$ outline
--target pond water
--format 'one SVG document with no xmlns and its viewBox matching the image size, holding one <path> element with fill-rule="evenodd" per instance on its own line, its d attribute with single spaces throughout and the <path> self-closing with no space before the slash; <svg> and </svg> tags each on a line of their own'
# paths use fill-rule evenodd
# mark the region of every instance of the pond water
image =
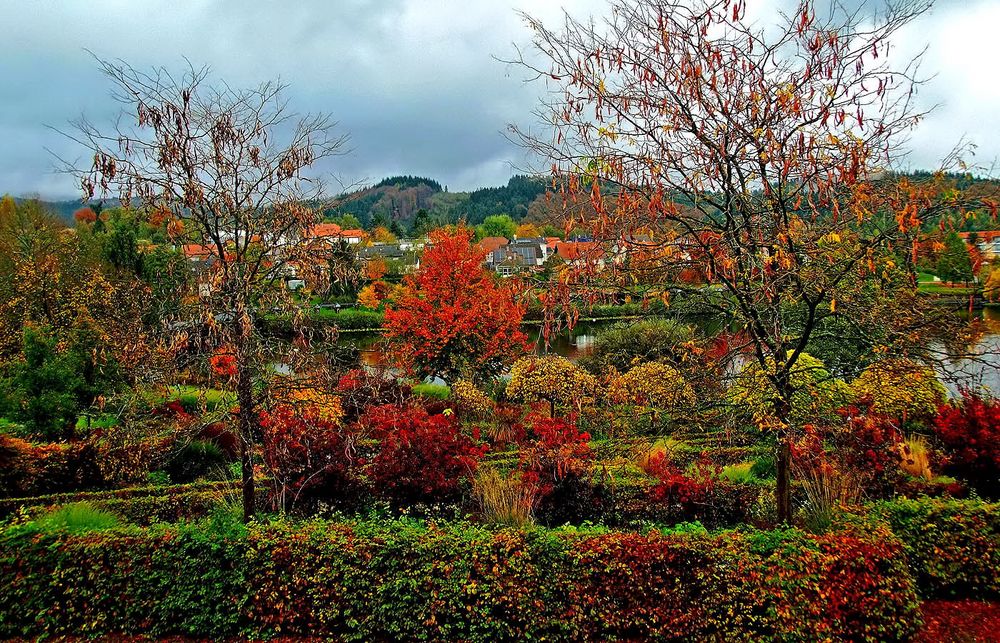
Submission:
<svg viewBox="0 0 1000 643">
<path fill-rule="evenodd" d="M 969 352 L 979 356 L 973 359 L 944 359 L 946 372 L 940 372 L 941 379 L 952 394 L 956 394 L 960 386 L 985 386 L 996 393 L 1000 393 L 1000 310 L 987 309 L 973 314 L 981 332 Z M 608 320 L 589 320 L 583 319 L 572 329 L 564 329 L 552 335 L 546 348 L 538 326 L 527 327 L 526 332 L 537 353 L 557 354 L 574 361 L 590 353 L 598 334 L 607 328 L 619 322 Z M 338 344 L 356 347 L 359 351 L 361 363 L 369 366 L 392 367 L 391 361 L 387 355 L 384 343 L 378 334 L 366 333 L 343 333 L 338 340 Z M 719 320 L 708 318 L 693 318 L 686 321 L 695 325 L 702 331 L 709 334 L 717 331 L 720 326 Z M 938 346 L 943 353 L 947 353 L 947 348 Z"/>
</svg>

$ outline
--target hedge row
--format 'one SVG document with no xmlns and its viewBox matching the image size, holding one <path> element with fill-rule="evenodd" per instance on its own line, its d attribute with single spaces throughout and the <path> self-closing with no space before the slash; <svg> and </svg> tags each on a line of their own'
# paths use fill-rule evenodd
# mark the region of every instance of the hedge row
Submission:
<svg viewBox="0 0 1000 643">
<path fill-rule="evenodd" d="M 173 499 L 177 503 L 184 503 L 184 498 L 200 495 L 219 497 L 237 488 L 240 483 L 232 481 L 208 481 L 174 485 L 156 485 L 108 490 L 48 494 L 40 496 L 8 498 L 0 498 L 0 518 L 8 516 L 22 508 L 31 510 L 40 507 L 51 507 L 76 502 L 87 502 L 99 508 L 124 507 L 133 502 L 137 505 L 149 505 L 165 499 Z M 132 514 L 138 510 L 130 510 Z"/>
<path fill-rule="evenodd" d="M 779 641 L 832 640 L 883 641 L 906 640 L 919 625 L 915 587 L 907 570 L 902 545 L 886 528 L 850 529 L 816 537 L 795 530 L 773 531 L 634 533 L 599 530 L 492 530 L 463 523 L 436 526 L 413 522 L 328 524 L 291 522 L 251 526 L 248 531 L 190 526 L 121 529 L 75 536 L 32 532 L 26 527 L 11 527 L 0 536 L 0 636 L 116 633 L 183 634 L 206 637 L 296 635 L 331 637 L 340 640 L 734 640 Z"/>
<path fill-rule="evenodd" d="M 921 499 L 877 503 L 872 508 L 872 517 L 886 522 L 904 544 L 911 572 L 917 580 L 922 593 L 929 596 L 967 596 L 980 598 L 985 596 L 1000 597 L 1000 503 L 989 504 L 973 500 Z"/>
</svg>

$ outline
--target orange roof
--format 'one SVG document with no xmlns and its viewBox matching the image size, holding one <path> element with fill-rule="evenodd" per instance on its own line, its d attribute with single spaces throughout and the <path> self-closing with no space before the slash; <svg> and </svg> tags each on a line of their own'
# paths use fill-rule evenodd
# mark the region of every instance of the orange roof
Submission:
<svg viewBox="0 0 1000 643">
<path fill-rule="evenodd" d="M 558 237 L 545 237 L 546 245 L 550 250 L 556 248 L 557 244 L 561 242 L 561 239 Z"/>
<path fill-rule="evenodd" d="M 967 232 L 958 233 L 958 236 L 963 239 L 968 240 L 969 236 L 973 234 L 977 235 L 978 240 L 984 242 L 991 242 L 995 239 L 1000 238 L 1000 230 L 991 230 L 989 231 Z"/>
<path fill-rule="evenodd" d="M 197 258 L 206 258 L 214 254 L 214 249 L 208 246 L 199 244 L 187 244 L 182 246 L 182 251 L 185 256 L 190 259 Z"/>
<path fill-rule="evenodd" d="M 339 236 L 344 237 L 351 237 L 364 238 L 368 235 L 365 231 L 358 229 L 350 229 L 341 231 Z"/>
<path fill-rule="evenodd" d="M 480 249 L 488 253 L 491 253 L 503 246 L 507 245 L 509 242 L 505 237 L 485 237 L 477 244 Z"/>
<path fill-rule="evenodd" d="M 305 232 L 305 236 L 318 238 L 325 237 L 335 237 L 340 236 L 342 229 L 338 224 L 332 223 L 321 223 L 310 227 Z"/>
<path fill-rule="evenodd" d="M 597 245 L 595 242 L 560 242 L 556 244 L 556 253 L 565 260 L 574 260 L 586 253 L 593 247 Z"/>
</svg>

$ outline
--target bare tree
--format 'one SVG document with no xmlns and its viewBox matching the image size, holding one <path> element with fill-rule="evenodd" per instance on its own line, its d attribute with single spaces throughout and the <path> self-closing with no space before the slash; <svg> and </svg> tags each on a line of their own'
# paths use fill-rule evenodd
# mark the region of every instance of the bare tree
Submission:
<svg viewBox="0 0 1000 643">
<path fill-rule="evenodd" d="M 573 219 L 566 224 L 589 228 L 596 240 L 590 260 L 581 260 L 553 286 L 565 302 L 587 287 L 604 294 L 618 283 L 634 294 L 637 281 L 651 286 L 644 294 L 666 298 L 683 270 L 695 271 L 708 285 L 688 290 L 739 325 L 744 342 L 731 348 L 755 361 L 765 372 L 773 405 L 770 427 L 776 437 L 778 518 L 790 520 L 790 444 L 795 371 L 809 342 L 835 322 L 853 330 L 874 350 L 890 353 L 921 352 L 916 330 L 926 330 L 938 316 L 916 299 L 913 281 L 891 284 L 923 222 L 985 202 L 956 192 L 942 173 L 920 183 L 892 174 L 908 132 L 924 116 L 913 104 L 919 58 L 901 62 L 888 45 L 893 35 L 931 7 L 926 0 L 890 2 L 878 16 L 850 12 L 838 2 L 822 17 L 808 0 L 764 27 L 747 21 L 745 0 L 611 0 L 609 17 L 602 22 L 569 17 L 555 30 L 526 15 L 534 36 L 532 53 L 513 60 L 547 85 L 542 134 L 512 127 L 513 137 L 552 162 L 554 184 Z M 886 306 L 872 307 L 872 287 L 906 295 L 906 303 L 886 319 Z"/>
<path fill-rule="evenodd" d="M 114 128 L 106 131 L 84 119 L 76 120 L 71 137 L 94 153 L 91 168 L 73 168 L 86 198 L 118 196 L 124 206 L 139 206 L 167 227 L 168 235 L 178 244 L 196 244 L 209 265 L 192 309 L 197 326 L 173 320 L 164 328 L 178 331 L 174 347 L 181 347 L 207 327 L 214 343 L 228 348 L 236 359 L 232 379 L 237 401 L 236 421 L 241 444 L 244 518 L 249 521 L 255 513 L 253 461 L 254 444 L 259 432 L 258 412 L 271 359 L 255 321 L 260 311 L 284 310 L 294 303 L 283 286 L 284 277 L 297 267 L 308 266 L 312 242 L 305 230 L 317 220 L 314 211 L 306 205 L 322 196 L 323 185 L 305 172 L 319 161 L 344 152 L 346 137 L 334 133 L 335 124 L 327 114 L 297 115 L 289 110 L 283 95 L 286 86 L 274 80 L 249 89 L 235 89 L 224 83 L 211 83 L 209 69 L 189 67 L 179 78 L 161 68 L 143 72 L 125 63 L 98 59 L 99 66 L 114 85 L 113 96 L 124 108 Z"/>
</svg>

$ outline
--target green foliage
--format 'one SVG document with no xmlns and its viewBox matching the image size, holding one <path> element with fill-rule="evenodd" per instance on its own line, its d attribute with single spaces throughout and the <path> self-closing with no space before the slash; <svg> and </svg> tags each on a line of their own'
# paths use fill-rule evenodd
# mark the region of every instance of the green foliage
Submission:
<svg viewBox="0 0 1000 643">
<path fill-rule="evenodd" d="M 626 372 L 636 364 L 653 361 L 677 361 L 680 355 L 679 345 L 694 338 L 694 332 L 691 326 L 669 319 L 650 318 L 631 323 L 622 323 L 616 324 L 598 334 L 591 353 L 580 360 L 580 365 L 597 375 L 612 366 L 620 372 Z"/>
<path fill-rule="evenodd" d="M 116 528 L 119 524 L 119 518 L 114 514 L 96 507 L 86 502 L 77 502 L 60 507 L 39 517 L 26 527 L 46 532 L 58 532 L 81 533 Z"/>
<path fill-rule="evenodd" d="M 7 378 L 2 385 L 5 394 L 0 411 L 10 418 L 23 423 L 26 431 L 35 436 L 51 439 L 71 435 L 76 425 L 78 415 L 92 404 L 95 398 L 116 385 L 120 375 L 114 363 L 96 365 L 92 357 L 96 342 L 91 333 L 81 330 L 72 332 L 66 346 L 60 347 L 58 339 L 46 330 L 28 327 L 24 330 L 23 351 L 24 359 L 10 365 Z"/>
<path fill-rule="evenodd" d="M 202 478 L 225 478 L 227 470 L 227 459 L 222 449 L 215 443 L 203 440 L 194 440 L 183 444 L 170 455 L 166 468 L 171 480 L 176 483 L 190 482 Z"/>
<path fill-rule="evenodd" d="M 971 261 L 966 244 L 954 230 L 944 237 L 943 243 L 945 247 L 941 252 L 936 268 L 936 273 L 943 281 L 958 282 L 966 282 L 971 280 L 973 276 Z"/>
<path fill-rule="evenodd" d="M 924 497 L 916 499 L 902 499 L 877 503 L 870 512 L 874 518 L 886 521 L 904 544 L 911 572 L 917 579 L 922 592 L 927 595 L 958 595 L 979 598 L 987 596 L 1000 597 L 1000 575 L 996 574 L 1000 566 L 1000 504 L 990 504 L 975 500 L 934 499 Z"/>
<path fill-rule="evenodd" d="M 482 224 L 476 226 L 475 230 L 477 239 L 482 239 L 488 237 L 503 237 L 509 240 L 515 237 L 517 224 L 508 214 L 486 216 Z"/>
</svg>

